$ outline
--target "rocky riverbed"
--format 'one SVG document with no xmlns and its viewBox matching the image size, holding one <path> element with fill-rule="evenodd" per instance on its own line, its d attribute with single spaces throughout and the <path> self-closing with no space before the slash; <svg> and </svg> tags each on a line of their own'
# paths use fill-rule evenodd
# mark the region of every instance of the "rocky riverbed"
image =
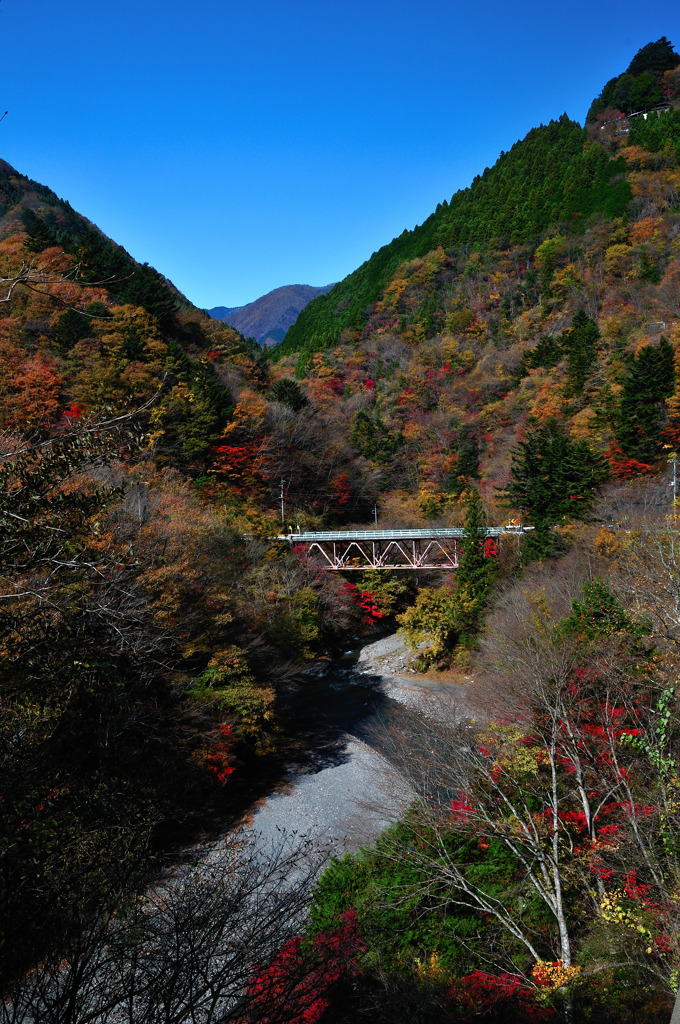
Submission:
<svg viewBox="0 0 680 1024">
<path fill-rule="evenodd" d="M 465 717 L 464 687 L 429 679 L 414 672 L 409 653 L 394 635 L 368 645 L 355 657 L 318 665 L 295 681 L 287 714 L 295 733 L 284 777 L 269 795 L 254 802 L 238 822 L 226 826 L 220 837 L 204 840 L 187 849 L 148 890 L 135 918 L 104 923 L 93 954 L 87 953 L 89 974 L 78 981 L 78 997 L 93 1021 L 125 1024 L 138 1019 L 156 1019 L 158 1008 L 174 1022 L 230 1020 L 247 992 L 255 965 L 264 963 L 292 937 L 302 931 L 315 882 L 328 857 L 368 844 L 388 825 L 399 818 L 416 794 L 394 765 L 409 763 L 409 741 L 433 732 L 428 716 Z M 56 999 L 70 980 L 71 964 L 66 960 L 57 964 L 45 987 L 17 994 L 15 1020 L 33 1024 L 46 1018 L 42 1010 L 45 994 Z M 115 932 L 117 949 L 134 949 L 139 958 L 134 970 L 112 968 L 110 937 Z M 130 945 L 120 941 L 121 929 L 129 928 Z M 100 1016 L 96 1011 L 100 1002 L 106 1008 Z"/>
<path fill-rule="evenodd" d="M 335 855 L 357 848 L 375 838 L 386 826 L 399 818 L 415 796 L 410 785 L 376 747 L 376 729 L 388 727 L 391 718 L 404 705 L 424 716 L 459 718 L 467 716 L 464 686 L 430 680 L 416 672 L 412 664 L 412 655 L 396 634 L 369 644 L 361 650 L 355 663 L 330 667 L 319 679 L 315 697 L 324 718 L 324 695 L 334 703 L 365 707 L 365 715 L 353 715 L 345 730 L 324 745 L 323 735 L 319 736 L 319 748 L 310 766 L 294 766 L 273 793 L 258 802 L 247 817 L 247 828 L 260 836 L 263 843 L 270 843 L 283 833 L 303 835 L 312 839 L 315 847 Z"/>
</svg>

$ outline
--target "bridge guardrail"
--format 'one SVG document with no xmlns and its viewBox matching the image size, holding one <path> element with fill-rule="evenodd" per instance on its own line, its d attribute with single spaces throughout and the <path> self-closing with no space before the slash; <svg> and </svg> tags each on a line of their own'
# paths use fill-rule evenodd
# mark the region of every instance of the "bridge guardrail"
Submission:
<svg viewBox="0 0 680 1024">
<path fill-rule="evenodd" d="M 461 538 L 465 536 L 465 528 L 386 530 L 335 531 L 305 532 L 282 534 L 273 539 L 294 543 L 306 543 L 336 541 L 406 540 L 449 539 Z M 482 534 L 487 537 L 496 537 L 505 534 L 517 535 L 535 529 L 532 527 L 519 524 L 497 527 L 485 527 Z"/>
</svg>

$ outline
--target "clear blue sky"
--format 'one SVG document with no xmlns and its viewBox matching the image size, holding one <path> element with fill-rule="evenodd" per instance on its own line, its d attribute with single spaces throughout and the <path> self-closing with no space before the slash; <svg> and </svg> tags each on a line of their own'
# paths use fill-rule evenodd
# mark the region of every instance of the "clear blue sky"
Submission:
<svg viewBox="0 0 680 1024">
<path fill-rule="evenodd" d="M 564 112 L 582 122 L 589 103 L 607 79 L 621 72 L 639 47 L 665 34 L 680 47 L 680 5 L 594 0 L 567 3 L 439 0 L 191 0 L 1 0 L 2 61 L 0 106 L 10 112 L 0 126 L 0 155 L 24 173 L 51 187 L 138 259 L 153 264 L 199 306 L 243 305 L 278 285 L 338 281 L 394 235 L 419 222 L 532 127 Z"/>
</svg>

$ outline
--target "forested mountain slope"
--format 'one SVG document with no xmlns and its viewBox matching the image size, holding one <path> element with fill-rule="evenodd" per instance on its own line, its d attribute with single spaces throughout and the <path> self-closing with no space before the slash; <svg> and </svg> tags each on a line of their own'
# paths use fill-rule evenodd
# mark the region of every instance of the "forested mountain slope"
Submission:
<svg viewBox="0 0 680 1024">
<path fill-rule="evenodd" d="M 439 245 L 446 249 L 463 243 L 476 247 L 494 240 L 500 244 L 524 242 L 552 225 L 601 211 L 614 217 L 624 211 L 630 195 L 623 173 L 625 168 L 598 146 L 588 146 L 585 130 L 564 115 L 559 120 L 533 130 L 469 186 L 442 203 L 423 224 L 399 236 L 376 253 L 355 272 L 305 309 L 280 346 L 281 353 L 299 350 L 316 351 L 338 340 L 344 330 L 357 330 L 365 323 L 367 314 L 398 266 L 411 259 L 420 258 Z"/>
<path fill-rule="evenodd" d="M 649 44 L 636 54 L 624 73 L 607 82 L 601 93 L 592 103 L 586 119 L 589 124 L 608 111 L 615 110 L 628 114 L 644 111 L 666 105 L 677 87 L 680 62 L 669 40 L 664 36 L 657 41 Z"/>
<path fill-rule="evenodd" d="M 110 240 L 84 217 L 74 211 L 68 202 L 61 200 L 48 188 L 28 179 L 4 161 L 0 161 L 0 238 L 10 237 L 16 232 L 28 231 L 32 239 L 32 250 L 38 252 L 49 246 L 56 246 L 79 259 L 81 280 L 117 282 L 112 292 L 119 301 L 136 303 L 162 319 L 170 316 L 173 310 L 194 308 L 168 281 L 147 265 L 139 265 L 121 247 Z"/>
<path fill-rule="evenodd" d="M 677 487 L 671 489 L 680 431 L 680 60 L 664 38 L 642 49 L 625 73 L 636 80 L 635 100 L 655 105 L 646 118 L 622 103 L 610 82 L 586 131 L 565 118 L 532 132 L 477 181 L 416 229 L 393 241 L 325 297 L 310 304 L 281 346 L 278 367 L 292 369 L 338 439 L 349 436 L 357 458 L 347 481 L 357 490 L 374 480 L 383 523 L 467 522 L 466 545 L 455 582 L 429 581 L 399 620 L 406 638 L 426 665 L 457 664 L 467 672 L 466 698 L 485 722 L 471 736 L 434 717 L 422 726 L 410 715 L 383 740 L 421 796 L 409 813 L 372 848 L 332 865 L 318 888 L 310 930 L 317 942 L 332 933 L 345 943 L 354 1013 L 434 1021 L 666 1021 L 678 985 L 677 838 L 670 840 L 666 785 L 675 786 L 658 756 L 663 748 L 675 768 L 680 735 L 660 722 L 676 702 L 678 618 Z M 514 564 L 508 548 L 492 566 L 477 538 L 484 511 L 488 523 L 519 516 L 534 529 Z"/>
<path fill-rule="evenodd" d="M 551 225 L 571 235 L 597 213 L 612 217 L 624 215 L 631 196 L 623 162 L 578 124 L 562 115 L 558 120 L 532 130 L 473 181 L 470 187 L 454 194 L 448 203 L 445 199 L 424 223 L 403 233 L 372 255 L 362 266 L 305 309 L 280 346 L 279 352 L 316 351 L 336 342 L 345 333 L 362 329 L 373 305 L 399 265 L 420 257 L 440 245 L 445 249 L 457 246 L 504 248 L 536 239 Z M 665 38 L 642 49 L 631 66 L 654 84 L 647 101 L 657 103 L 658 96 L 677 101 L 677 57 Z M 609 109 L 609 83 L 596 105 L 598 112 Z"/>
<path fill-rule="evenodd" d="M 209 316 L 219 320 L 224 320 L 226 316 L 237 312 L 244 307 L 241 306 L 237 307 L 231 307 L 217 306 L 205 310 Z"/>
<path fill-rule="evenodd" d="M 4 974 L 30 967 L 48 944 L 65 942 L 81 910 L 102 906 L 139 882 L 138 867 L 153 852 L 218 813 L 228 813 L 276 767 L 282 742 L 279 704 L 285 704 L 291 657 L 304 661 L 324 651 L 344 627 L 361 622 L 362 612 L 341 590 L 341 581 L 320 585 L 315 572 L 255 539 L 281 529 L 269 510 L 267 462 L 280 477 L 277 460 L 295 461 L 314 505 L 320 492 L 314 482 L 327 477 L 324 447 L 309 413 L 302 412 L 297 433 L 290 427 L 304 398 L 292 381 L 280 391 L 239 333 L 196 309 L 154 269 L 139 264 L 53 193 L 5 164 L 0 169 L 0 418 L 0 582 L 3 602 L 0 608 L 0 857 L 4 882 L 0 894 L 0 959 Z M 273 449 L 252 463 L 247 439 L 267 420 Z"/>
<path fill-rule="evenodd" d="M 402 236 L 329 293 L 309 305 L 276 353 L 278 372 L 290 365 L 315 401 L 328 407 L 329 432 L 351 440 L 357 459 L 347 475 L 351 486 L 367 503 L 370 487 L 379 490 L 385 517 L 442 516 L 454 513 L 457 497 L 471 480 L 477 481 L 487 502 L 496 506 L 509 479 L 509 453 L 531 428 L 542 428 L 553 418 L 574 442 L 587 441 L 616 478 L 653 470 L 664 445 L 674 445 L 677 431 L 675 349 L 678 343 L 678 199 L 680 136 L 679 93 L 671 91 L 667 111 L 622 122 L 616 116 L 585 131 L 565 118 L 531 134 L 481 179 L 412 234 Z M 368 272 L 380 257 L 384 273 L 377 300 L 364 307 L 358 324 L 344 329 L 335 343 L 310 326 L 298 353 L 285 355 L 316 315 L 325 319 L 332 296 L 344 287 L 357 303 L 358 279 L 374 288 L 378 278 Z M 405 250 L 421 246 L 429 250 L 396 264 Z M 530 515 L 531 505 L 514 496 L 515 507 Z M 524 189 L 535 197 L 523 207 L 520 197 Z M 556 157 L 571 151 L 573 163 Z M 469 211 L 458 219 L 457 208 Z"/>
</svg>

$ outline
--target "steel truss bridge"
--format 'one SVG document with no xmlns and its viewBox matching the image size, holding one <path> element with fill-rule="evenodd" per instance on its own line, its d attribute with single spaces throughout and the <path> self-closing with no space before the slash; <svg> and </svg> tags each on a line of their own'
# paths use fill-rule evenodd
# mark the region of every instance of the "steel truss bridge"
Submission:
<svg viewBox="0 0 680 1024">
<path fill-rule="evenodd" d="M 291 548 L 303 548 L 312 557 L 319 560 L 325 569 L 346 571 L 384 568 L 414 570 L 455 570 L 458 566 L 465 532 L 463 528 L 448 529 L 374 530 L 288 533 L 275 538 L 289 544 Z M 484 546 L 484 553 L 489 557 L 496 556 L 501 536 L 514 536 L 518 538 L 533 527 L 511 525 L 500 527 L 489 527 L 480 532 L 480 541 Z"/>
</svg>

